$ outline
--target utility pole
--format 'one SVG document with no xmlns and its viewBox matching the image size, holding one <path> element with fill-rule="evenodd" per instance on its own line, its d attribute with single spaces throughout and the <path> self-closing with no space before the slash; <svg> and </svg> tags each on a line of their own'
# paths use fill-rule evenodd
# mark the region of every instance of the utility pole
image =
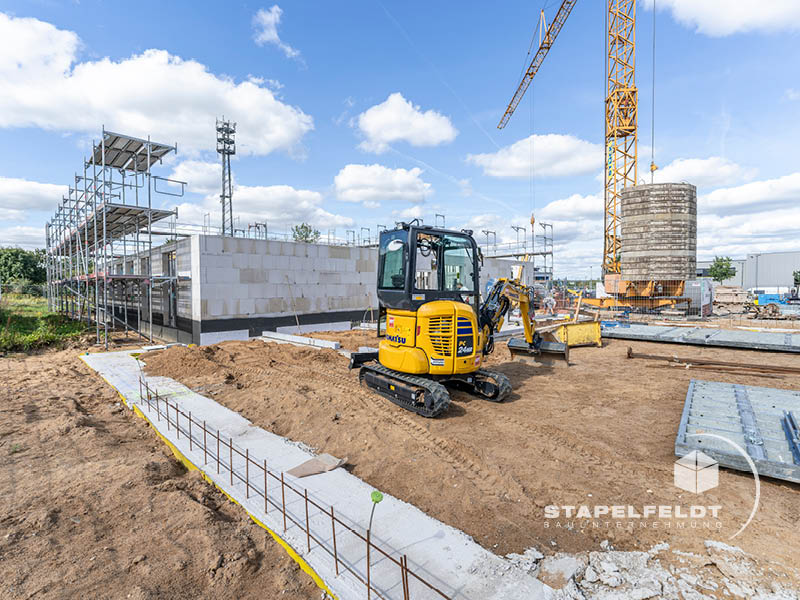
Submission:
<svg viewBox="0 0 800 600">
<path fill-rule="evenodd" d="M 486 242 L 487 250 L 488 252 L 489 242 L 489 234 L 492 234 L 494 237 L 494 244 L 496 248 L 496 231 L 488 230 L 482 230 L 482 231 L 486 236 Z"/>
<path fill-rule="evenodd" d="M 522 231 L 523 233 L 523 246 L 526 247 L 526 227 L 522 226 L 518 226 L 512 225 L 511 228 L 515 230 L 517 238 L 516 244 L 517 246 L 517 251 L 519 248 L 519 232 Z"/>
</svg>

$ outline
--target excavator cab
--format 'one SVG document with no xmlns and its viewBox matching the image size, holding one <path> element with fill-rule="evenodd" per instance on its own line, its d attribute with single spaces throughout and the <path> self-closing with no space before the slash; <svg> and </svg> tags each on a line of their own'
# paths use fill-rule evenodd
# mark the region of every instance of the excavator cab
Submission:
<svg viewBox="0 0 800 600">
<path fill-rule="evenodd" d="M 479 298 L 479 250 L 469 230 L 460 232 L 404 223 L 401 228 L 381 232 L 379 244 L 377 296 L 383 309 L 414 311 L 425 303 L 440 300 L 449 300 L 472 305 L 477 314 Z"/>
</svg>

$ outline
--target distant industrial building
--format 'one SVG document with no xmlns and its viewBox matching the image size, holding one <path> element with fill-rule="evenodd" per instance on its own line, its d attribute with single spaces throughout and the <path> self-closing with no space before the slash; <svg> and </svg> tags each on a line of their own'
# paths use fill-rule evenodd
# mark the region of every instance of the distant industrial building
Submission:
<svg viewBox="0 0 800 600">
<path fill-rule="evenodd" d="M 735 259 L 731 261 L 736 275 L 724 281 L 723 285 L 739 286 L 747 290 L 781 288 L 781 291 L 786 291 L 793 286 L 793 272 L 800 269 L 800 251 L 781 252 L 750 254 L 744 259 Z M 697 260 L 697 277 L 709 277 L 709 269 L 713 261 L 701 261 Z"/>
</svg>

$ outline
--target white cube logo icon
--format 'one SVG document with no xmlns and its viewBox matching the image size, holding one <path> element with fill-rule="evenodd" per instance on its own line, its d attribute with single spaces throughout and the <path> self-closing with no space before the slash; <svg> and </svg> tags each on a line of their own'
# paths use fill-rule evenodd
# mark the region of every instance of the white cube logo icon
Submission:
<svg viewBox="0 0 800 600">
<path fill-rule="evenodd" d="M 718 464 L 714 459 L 699 451 L 693 451 L 675 462 L 674 467 L 674 485 L 679 488 L 692 493 L 698 494 L 718 486 L 718 475 L 719 469 Z"/>
</svg>

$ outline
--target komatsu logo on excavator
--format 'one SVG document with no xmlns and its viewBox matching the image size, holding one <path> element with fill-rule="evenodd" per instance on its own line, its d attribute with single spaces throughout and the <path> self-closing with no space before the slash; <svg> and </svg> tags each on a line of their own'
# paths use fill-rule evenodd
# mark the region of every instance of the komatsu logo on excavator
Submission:
<svg viewBox="0 0 800 600">
<path fill-rule="evenodd" d="M 401 336 L 395 335 L 387 335 L 386 338 L 389 341 L 401 344 L 405 344 L 406 342 L 406 338 Z"/>
</svg>

